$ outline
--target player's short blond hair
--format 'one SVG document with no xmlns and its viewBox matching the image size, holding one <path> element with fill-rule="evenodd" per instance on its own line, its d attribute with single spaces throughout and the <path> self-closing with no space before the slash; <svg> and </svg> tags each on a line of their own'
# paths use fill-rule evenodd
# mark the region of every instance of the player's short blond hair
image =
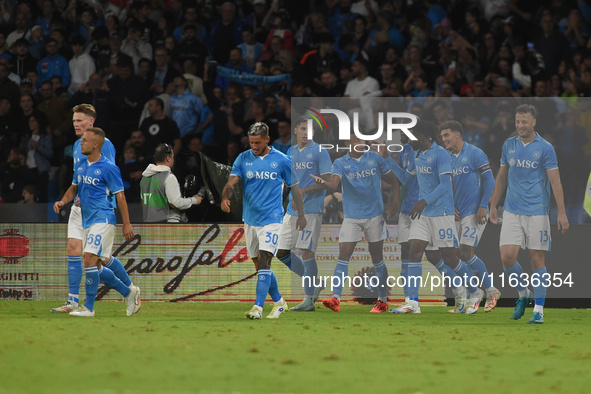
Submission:
<svg viewBox="0 0 591 394">
<path fill-rule="evenodd" d="M 90 128 L 86 131 L 93 133 L 98 139 L 101 148 L 103 146 L 105 139 L 105 133 L 101 128 L 93 127 L 94 128 Z"/>
<path fill-rule="evenodd" d="M 73 112 L 76 113 L 82 113 L 92 118 L 96 119 L 96 110 L 94 106 L 90 104 L 80 104 L 73 107 Z"/>
</svg>

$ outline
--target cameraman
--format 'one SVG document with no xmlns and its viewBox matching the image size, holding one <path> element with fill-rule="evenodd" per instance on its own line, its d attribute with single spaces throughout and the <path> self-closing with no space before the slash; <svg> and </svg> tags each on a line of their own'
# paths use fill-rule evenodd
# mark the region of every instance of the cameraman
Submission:
<svg viewBox="0 0 591 394">
<path fill-rule="evenodd" d="M 199 205 L 203 197 L 197 194 L 191 197 L 185 198 L 181 196 L 179 183 L 175 175 L 171 172 L 174 162 L 174 151 L 170 145 L 164 143 L 156 146 L 154 157 L 156 164 L 150 164 L 142 174 L 141 186 L 141 197 L 143 209 L 143 218 L 145 223 L 179 223 L 187 221 L 187 217 L 182 211 L 187 209 L 194 205 Z"/>
</svg>

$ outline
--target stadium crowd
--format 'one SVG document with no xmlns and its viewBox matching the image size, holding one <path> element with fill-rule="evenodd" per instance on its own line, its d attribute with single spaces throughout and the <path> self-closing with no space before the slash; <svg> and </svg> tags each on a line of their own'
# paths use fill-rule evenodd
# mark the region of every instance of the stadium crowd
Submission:
<svg viewBox="0 0 591 394">
<path fill-rule="evenodd" d="M 544 120 L 538 123 L 540 134 L 554 145 L 559 158 L 568 211 L 579 209 L 591 163 L 591 105 L 581 98 L 591 96 L 591 6 L 587 0 L 441 0 L 320 0 L 300 1 L 278 0 L 152 0 L 148 1 L 104 0 L 0 0 L 0 195 L 5 203 L 18 202 L 26 186 L 33 184 L 40 202 L 55 201 L 70 185 L 72 170 L 72 146 L 76 138 L 72 125 L 72 107 L 85 102 L 95 106 L 98 116 L 94 125 L 104 129 L 116 148 L 128 202 L 140 202 L 139 183 L 158 143 L 168 143 L 176 153 L 201 152 L 217 162 L 231 165 L 239 153 L 248 148 L 246 132 L 255 121 L 269 124 L 272 145 L 285 153 L 291 144 L 291 117 L 299 110 L 291 106 L 291 97 L 358 97 L 369 92 L 375 96 L 426 99 L 412 107 L 413 113 L 441 122 L 452 117 L 463 124 L 469 142 L 485 150 L 496 171 L 503 141 L 515 132 L 513 121 L 514 98 L 566 98 L 551 108 L 543 108 Z M 453 113 L 449 102 L 459 97 L 496 98 L 493 118 L 484 119 L 472 107 Z M 269 77 L 289 74 L 291 80 L 252 85 L 237 82 L 230 72 L 246 72 Z M 226 67 L 230 73 L 218 73 L 218 65 Z M 338 203 L 338 192 L 326 198 Z"/>
</svg>

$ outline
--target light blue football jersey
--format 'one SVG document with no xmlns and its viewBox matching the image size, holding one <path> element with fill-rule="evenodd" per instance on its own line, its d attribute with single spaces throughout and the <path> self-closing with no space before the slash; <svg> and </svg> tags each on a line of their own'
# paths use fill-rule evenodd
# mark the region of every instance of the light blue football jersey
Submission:
<svg viewBox="0 0 591 394">
<path fill-rule="evenodd" d="M 75 172 L 79 164 L 87 159 L 86 155 L 81 152 L 81 138 L 74 142 L 73 153 L 73 167 L 74 171 L 73 175 L 73 179 L 77 177 Z M 114 164 L 116 163 L 116 150 L 114 146 L 111 141 L 107 138 L 105 138 L 104 143 L 101 149 L 101 154 Z M 113 207 L 116 207 L 116 199 L 112 197 Z"/>
<path fill-rule="evenodd" d="M 241 177 L 243 190 L 243 223 L 258 227 L 274 223 L 281 223 L 284 213 L 282 202 L 283 196 L 283 185 L 284 181 L 290 187 L 298 183 L 297 176 L 292 173 L 291 159 L 271 146 L 270 152 L 263 157 L 255 156 L 251 149 L 241 153 L 235 161 L 230 175 L 235 175 Z"/>
<path fill-rule="evenodd" d="M 90 164 L 87 159 L 80 162 L 76 170 L 76 176 L 72 184 L 78 185 L 78 195 L 80 199 L 82 214 L 82 222 L 83 228 L 87 229 L 96 223 L 107 223 L 116 225 L 116 217 L 111 199 L 113 195 L 124 190 L 123 184 L 119 168 L 102 155 L 97 162 Z"/>
<path fill-rule="evenodd" d="M 433 142 L 430 148 L 424 152 L 420 151 L 416 156 L 414 162 L 411 162 L 407 171 L 416 175 L 419 187 L 419 200 L 424 199 L 440 184 L 440 176 L 447 174 L 451 175 L 450 159 L 449 154 L 444 148 Z M 449 188 L 437 199 L 428 203 L 421 215 L 432 217 L 438 216 L 455 215 L 453 195 L 453 191 L 450 183 Z"/>
<path fill-rule="evenodd" d="M 310 175 L 320 176 L 326 174 L 330 174 L 332 165 L 328 152 L 313 141 L 311 141 L 304 149 L 300 150 L 297 145 L 290 147 L 286 155 L 291 158 L 293 171 L 296 175 L 299 181 L 299 188 L 302 189 L 316 184 Z M 304 205 L 304 212 L 307 214 L 322 213 L 324 208 L 324 200 L 326 193 L 326 189 L 318 192 L 302 194 Z M 287 213 L 294 216 L 298 215 L 297 209 L 292 209 L 292 195 L 290 192 L 289 199 L 289 203 L 287 207 Z"/>
<path fill-rule="evenodd" d="M 501 166 L 508 166 L 507 191 L 503 210 L 520 215 L 545 215 L 549 214 L 550 196 L 550 183 L 546 171 L 558 168 L 556 153 L 552 145 L 537 134 L 532 142 L 524 145 L 519 136 L 512 137 L 506 140 L 503 146 L 501 160 Z"/>
<path fill-rule="evenodd" d="M 450 151 L 450 164 L 453 176 L 454 184 L 454 199 L 455 207 L 459 212 L 461 218 L 471 215 L 476 214 L 481 204 L 483 189 L 483 183 L 481 179 L 481 175 L 491 170 L 488 158 L 484 152 L 479 148 L 465 142 L 461 151 L 457 156 Z M 482 206 L 488 209 L 488 205 Z"/>
<path fill-rule="evenodd" d="M 418 200 L 419 192 L 418 182 L 416 177 L 411 180 L 405 185 L 404 184 L 405 192 L 404 197 L 401 208 L 401 214 L 408 214 Z M 398 163 L 401 168 L 406 171 L 410 165 L 411 161 L 414 161 L 417 153 L 417 151 L 413 150 L 411 146 L 408 143 L 403 146 L 403 150 L 399 154 L 399 158 Z"/>
<path fill-rule="evenodd" d="M 381 175 L 392 171 L 386 161 L 376 151 L 365 152 L 359 159 L 352 158 L 349 153 L 334 161 L 332 174 L 338 175 L 341 179 L 343 194 L 343 207 L 345 218 L 358 219 L 369 219 L 383 214 L 384 210 L 381 186 Z"/>
</svg>

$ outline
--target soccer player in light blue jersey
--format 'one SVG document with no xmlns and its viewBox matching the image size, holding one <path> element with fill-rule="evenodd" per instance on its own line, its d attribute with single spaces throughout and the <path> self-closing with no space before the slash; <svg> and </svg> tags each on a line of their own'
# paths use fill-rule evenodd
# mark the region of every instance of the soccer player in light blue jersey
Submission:
<svg viewBox="0 0 591 394">
<path fill-rule="evenodd" d="M 451 120 L 442 123 L 439 127 L 444 147 L 450 151 L 450 163 L 454 184 L 454 197 L 456 226 L 460 242 L 459 255 L 460 259 L 466 262 L 475 275 L 479 277 L 486 294 L 486 299 L 484 311 L 489 312 L 495 308 L 501 294 L 499 290 L 492 286 L 492 281 L 484 263 L 479 257 L 475 255 L 475 250 L 482 236 L 488 220 L 488 205 L 494 186 L 494 179 L 488 158 L 482 150 L 464 141 L 462 137 L 463 127 L 459 122 Z M 465 310 L 467 314 L 476 313 L 477 309 L 470 306 Z"/>
<path fill-rule="evenodd" d="M 340 302 L 343 285 L 348 275 L 348 265 L 357 244 L 364 234 L 368 243 L 368 247 L 378 282 L 377 287 L 378 298 L 370 313 L 381 313 L 387 311 L 388 286 L 387 288 L 388 272 L 383 257 L 383 243 L 387 236 L 386 223 L 383 216 L 384 212 L 381 181 L 383 176 L 385 182 L 396 184 L 396 180 L 385 160 L 377 153 L 373 151 L 364 151 L 367 145 L 353 133 L 349 140 L 345 142 L 349 152 L 344 156 L 334 161 L 331 180 L 327 182 L 318 176 L 312 176 L 316 182 L 326 186 L 327 190 L 334 191 L 342 184 L 344 218 L 339 235 L 339 255 L 333 278 L 333 298 L 323 299 L 323 305 L 335 312 L 340 312 Z"/>
<path fill-rule="evenodd" d="M 84 230 L 82 224 L 82 215 L 79 203 L 75 203 L 71 208 L 68 223 L 68 235 L 67 254 L 69 291 L 68 298 L 64 304 L 58 307 L 51 309 L 51 312 L 60 313 L 68 313 L 77 309 L 79 301 L 79 291 L 83 274 L 82 253 L 84 234 Z M 84 132 L 93 126 L 96 118 L 96 110 L 91 104 L 81 104 L 73 107 L 73 124 L 77 137 L 81 137 L 74 144 L 73 153 L 74 171 L 82 161 L 86 160 L 86 156 L 81 151 L 81 138 Z M 109 268 L 114 272 L 115 276 L 128 286 L 132 284 L 128 274 L 121 263 L 116 257 L 112 256 L 104 265 Z M 105 137 L 105 142 L 100 152 L 109 160 L 115 164 L 115 148 L 109 139 Z M 75 197 L 75 202 L 79 199 Z"/>
<path fill-rule="evenodd" d="M 286 213 L 283 219 L 279 240 L 277 258 L 287 266 L 295 273 L 303 277 L 305 298 L 302 303 L 290 309 L 292 311 L 315 311 L 314 305 L 321 287 L 314 287 L 315 280 L 318 270 L 315 254 L 320 236 L 326 190 L 324 186 L 316 183 L 310 175 L 320 176 L 326 181 L 330 180 L 332 165 L 328 152 L 308 137 L 308 128 L 312 127 L 311 118 L 307 117 L 301 117 L 295 123 L 294 132 L 296 136 L 297 144 L 289 148 L 287 155 L 291 160 L 293 170 L 299 181 L 298 185 L 303 198 L 304 208 L 307 225 L 305 229 L 298 232 L 295 227 L 298 212 L 293 205 L 293 195 L 290 194 Z"/>
<path fill-rule="evenodd" d="M 397 178 L 405 185 L 416 176 L 419 187 L 419 200 L 412 208 L 409 214 L 412 221 L 409 237 L 410 247 L 410 261 L 408 267 L 408 281 L 409 303 L 390 311 L 396 313 L 420 313 L 420 307 L 418 303 L 419 280 L 422 276 L 422 256 L 426 251 L 428 260 L 432 262 L 440 260 L 432 255 L 440 253 L 444 263 L 435 266 L 439 271 L 450 278 L 457 276 L 468 279 L 472 276 L 472 272 L 462 260 L 457 257 L 458 240 L 454 219 L 455 215 L 449 154 L 435 142 L 435 137 L 438 132 L 437 127 L 432 123 L 419 120 L 412 132 L 418 141 L 411 141 L 411 145 L 418 153 L 405 172 L 396 162 L 391 161 L 392 169 Z M 466 293 L 464 286 L 453 288 L 456 306 L 463 312 L 467 301 L 471 305 L 480 304 L 481 292 L 466 281 L 470 296 L 466 302 Z"/>
<path fill-rule="evenodd" d="M 523 104 L 516 107 L 515 124 L 518 135 L 507 139 L 503 145 L 500 168 L 491 200 L 490 221 L 495 224 L 499 222 L 497 214 L 497 204 L 507 187 L 500 238 L 500 253 L 504 269 L 507 276 L 519 278 L 517 289 L 520 295 L 512 316 L 516 320 L 523 316 L 528 305 L 535 299 L 533 314 L 528 323 L 539 324 L 544 322 L 543 311 L 546 295 L 546 288 L 550 282 L 545 263 L 545 252 L 551 249 L 551 231 L 549 218 L 550 200 L 550 187 L 554 195 L 558 210 L 557 225 L 564 235 L 570 226 L 565 212 L 564 199 L 555 150 L 552 145 L 539 135 L 535 130 L 537 111 L 533 105 Z M 528 250 L 532 267 L 532 276 L 533 294 L 526 286 L 523 270 L 517 259 L 520 247 Z"/>
<path fill-rule="evenodd" d="M 398 242 L 400 246 L 401 254 L 401 270 L 400 277 L 408 278 L 408 269 L 410 249 L 409 238 L 411 223 L 412 222 L 409 215 L 410 211 L 418 200 L 419 191 L 417 177 L 413 177 L 404 187 L 404 196 L 398 222 Z M 398 164 L 402 169 L 406 171 L 414 160 L 418 152 L 411 147 L 408 137 L 404 133 L 400 133 L 401 142 L 403 144 L 403 149 L 399 154 Z M 408 286 L 404 286 L 405 305 L 409 302 L 408 290 Z M 387 160 L 394 160 L 390 158 Z"/>
<path fill-rule="evenodd" d="M 64 205 L 72 201 L 79 195 L 82 213 L 82 225 L 84 229 L 84 253 L 83 258 L 86 275 L 85 287 L 86 291 L 86 299 L 84 305 L 71 312 L 71 316 L 90 317 L 95 316 L 94 305 L 98 289 L 99 279 L 106 285 L 114 288 L 124 296 L 127 305 L 126 312 L 129 317 L 140 310 L 140 289 L 134 285 L 126 285 L 113 274 L 113 272 L 102 263 L 109 261 L 113 244 L 116 225 L 116 219 L 112 201 L 110 197 L 114 193 L 123 221 L 123 233 L 126 240 L 130 241 L 134 236 L 130 221 L 120 173 L 117 166 L 105 158 L 101 151 L 105 138 L 104 131 L 99 128 L 89 128 L 83 135 L 81 141 L 81 152 L 88 157 L 79 163 L 75 171 L 73 182 L 60 201 L 54 203 L 54 211 L 58 214 Z"/>
<path fill-rule="evenodd" d="M 279 234 L 284 213 L 282 202 L 284 182 L 290 187 L 297 210 L 296 231 L 303 230 L 306 226 L 302 197 L 298 184 L 298 179 L 292 171 L 291 160 L 285 155 L 269 145 L 269 128 L 264 122 L 256 122 L 248 129 L 248 136 L 251 149 L 240 154 L 235 161 L 228 181 L 222 193 L 221 209 L 228 214 L 231 208 L 230 199 L 240 180 L 242 181 L 243 195 L 243 217 L 247 248 L 247 252 L 254 262 L 258 276 L 255 305 L 244 315 L 250 319 L 261 319 L 264 303 L 268 293 L 271 297 L 275 306 L 266 318 L 277 318 L 289 308 L 279 291 L 277 279 L 270 267 L 271 261 L 277 250 Z"/>
</svg>

